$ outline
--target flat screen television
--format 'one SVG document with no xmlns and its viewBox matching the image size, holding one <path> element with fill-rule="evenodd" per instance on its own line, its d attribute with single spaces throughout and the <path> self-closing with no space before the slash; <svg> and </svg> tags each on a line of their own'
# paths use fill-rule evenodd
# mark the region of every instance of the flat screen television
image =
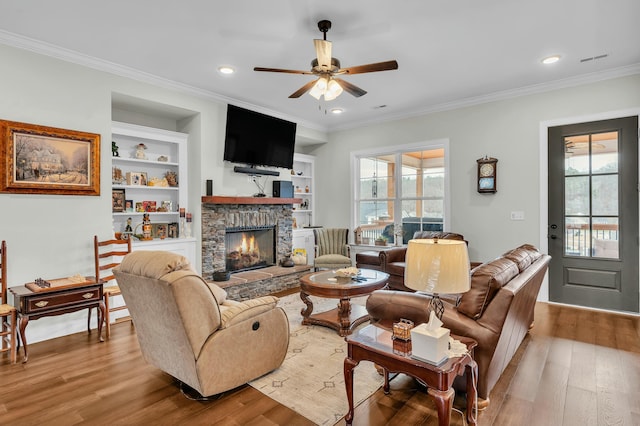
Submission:
<svg viewBox="0 0 640 426">
<path fill-rule="evenodd" d="M 296 131 L 296 123 L 252 111 L 232 105 L 228 105 L 226 127 L 224 160 L 235 163 L 241 163 L 253 166 L 266 166 L 292 169 L 293 165 L 293 159 Z"/>
</svg>

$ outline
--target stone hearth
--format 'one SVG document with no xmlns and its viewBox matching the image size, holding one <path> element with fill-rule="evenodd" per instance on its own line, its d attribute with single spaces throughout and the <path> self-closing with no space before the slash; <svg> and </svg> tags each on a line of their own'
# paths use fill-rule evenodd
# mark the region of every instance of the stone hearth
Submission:
<svg viewBox="0 0 640 426">
<path fill-rule="evenodd" d="M 299 287 L 299 280 L 301 276 L 310 272 L 312 267 L 308 265 L 298 265 L 300 266 L 288 267 L 275 266 L 249 271 L 245 271 L 232 274 L 230 281 L 214 282 L 219 286 L 227 291 L 228 298 L 239 301 L 246 300 L 265 295 L 279 292 L 285 290 Z"/>
</svg>

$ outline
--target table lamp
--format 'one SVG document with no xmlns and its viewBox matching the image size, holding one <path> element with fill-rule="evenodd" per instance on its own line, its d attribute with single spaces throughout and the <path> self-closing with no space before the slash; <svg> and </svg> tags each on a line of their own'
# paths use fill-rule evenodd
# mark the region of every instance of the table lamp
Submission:
<svg viewBox="0 0 640 426">
<path fill-rule="evenodd" d="M 414 239 L 409 241 L 406 255 L 405 278 L 404 283 L 407 287 L 420 292 L 428 293 L 432 295 L 430 306 L 440 320 L 444 311 L 444 306 L 438 294 L 453 294 L 467 292 L 470 288 L 470 274 L 468 253 L 466 242 L 461 240 L 437 239 Z"/>
</svg>

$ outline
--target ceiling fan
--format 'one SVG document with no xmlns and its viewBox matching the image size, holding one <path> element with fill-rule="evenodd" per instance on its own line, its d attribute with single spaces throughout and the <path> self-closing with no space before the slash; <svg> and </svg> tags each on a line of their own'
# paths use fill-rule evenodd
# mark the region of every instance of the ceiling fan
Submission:
<svg viewBox="0 0 640 426">
<path fill-rule="evenodd" d="M 260 71 L 312 75 L 317 75 L 317 79 L 309 82 L 290 95 L 289 98 L 297 98 L 309 91 L 310 95 L 318 99 L 323 96 L 326 101 L 334 100 L 344 90 L 356 97 L 360 97 L 368 92 L 336 76 L 358 74 L 398 69 L 398 64 L 395 60 L 343 68 L 341 68 L 340 61 L 332 56 L 332 43 L 326 40 L 326 35 L 331 26 L 331 22 L 327 20 L 320 20 L 317 27 L 323 34 L 323 39 L 313 39 L 317 58 L 312 60 L 310 71 L 293 70 L 273 68 L 255 67 L 253 71 Z"/>
</svg>

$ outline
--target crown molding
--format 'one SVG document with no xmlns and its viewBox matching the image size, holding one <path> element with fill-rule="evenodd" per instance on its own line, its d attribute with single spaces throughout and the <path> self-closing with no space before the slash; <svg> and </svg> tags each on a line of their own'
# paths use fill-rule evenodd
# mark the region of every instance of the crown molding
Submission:
<svg viewBox="0 0 640 426">
<path fill-rule="evenodd" d="M 307 121 L 256 105 L 235 99 L 196 87 L 184 84 L 149 73 L 81 53 L 45 42 L 2 30 L 0 30 L 0 43 L 13 47 L 29 51 L 86 67 L 124 77 L 141 82 L 176 91 L 203 99 L 228 104 L 232 104 L 297 123 L 307 128 L 327 133 L 328 128 Z"/>
<path fill-rule="evenodd" d="M 51 44 L 5 31 L 0 29 L 0 43 L 101 71 L 124 77 L 212 101 L 232 104 L 287 120 L 296 122 L 300 125 L 315 130 L 329 133 L 335 131 L 352 129 L 380 123 L 400 120 L 503 100 L 597 82 L 631 75 L 640 74 L 640 63 L 618 68 L 557 80 L 551 82 L 531 85 L 453 101 L 432 106 L 422 109 L 404 113 L 393 114 L 331 127 L 323 126 L 256 105 L 221 95 L 216 93 L 161 77 L 142 71 L 97 58 Z"/>
<path fill-rule="evenodd" d="M 541 93 L 593 83 L 601 81 L 633 75 L 640 74 L 640 63 L 627 66 L 582 75 L 518 88 L 506 90 L 435 105 L 419 110 L 380 117 L 374 119 L 355 122 L 342 126 L 332 127 L 330 131 L 347 130 L 385 122 L 395 121 L 463 108 L 487 103 Z"/>
</svg>

